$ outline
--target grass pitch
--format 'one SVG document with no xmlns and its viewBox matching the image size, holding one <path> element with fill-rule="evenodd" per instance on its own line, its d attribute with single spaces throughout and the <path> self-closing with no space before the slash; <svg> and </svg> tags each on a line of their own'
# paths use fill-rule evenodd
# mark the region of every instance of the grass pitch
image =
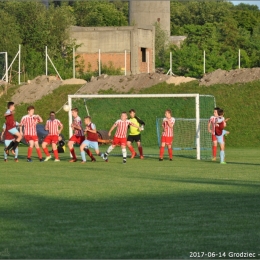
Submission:
<svg viewBox="0 0 260 260">
<path fill-rule="evenodd" d="M 68 163 L 69 157 L 68 153 L 62 154 L 60 163 L 49 162 L 41 163 L 35 157 L 33 163 L 26 163 L 26 147 L 20 147 L 20 163 L 14 163 L 11 156 L 7 164 L 0 155 L 0 174 L 1 178 L 0 189 L 0 258 L 68 258 L 150 258 L 190 258 L 191 252 L 206 252 L 225 253 L 227 258 L 229 252 L 253 252 L 260 255 L 260 233 L 259 210 L 260 200 L 259 149 L 226 149 L 227 166 L 215 162 L 175 157 L 171 163 L 167 158 L 159 163 L 158 158 L 128 159 L 127 164 L 123 166 L 121 157 L 111 155 L 107 164 L 99 157 L 96 163 Z"/>
</svg>

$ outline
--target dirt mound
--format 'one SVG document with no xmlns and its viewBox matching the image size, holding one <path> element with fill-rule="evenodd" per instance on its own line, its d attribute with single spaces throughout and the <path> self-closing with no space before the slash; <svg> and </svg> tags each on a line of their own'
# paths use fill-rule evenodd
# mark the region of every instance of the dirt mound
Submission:
<svg viewBox="0 0 260 260">
<path fill-rule="evenodd" d="M 211 86 L 209 85 L 218 84 L 227 84 L 244 83 L 253 81 L 258 80 L 260 80 L 260 68 L 251 68 L 249 69 L 239 69 L 228 71 L 223 70 L 219 69 L 213 72 L 204 75 L 202 79 L 200 81 L 200 85 Z"/>
<path fill-rule="evenodd" d="M 166 83 L 171 84 L 180 85 L 178 84 L 189 82 L 194 80 L 198 80 L 195 78 L 180 76 L 173 76 L 166 80 Z"/>
</svg>

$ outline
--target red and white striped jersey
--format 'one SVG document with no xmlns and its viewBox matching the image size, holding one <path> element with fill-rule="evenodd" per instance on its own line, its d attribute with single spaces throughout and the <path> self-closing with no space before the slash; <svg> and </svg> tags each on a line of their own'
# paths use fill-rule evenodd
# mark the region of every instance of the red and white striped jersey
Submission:
<svg viewBox="0 0 260 260">
<path fill-rule="evenodd" d="M 215 126 L 217 118 L 218 117 L 212 116 L 211 116 L 208 122 L 212 125 L 211 126 L 212 135 L 215 135 Z"/>
<path fill-rule="evenodd" d="M 37 136 L 36 126 L 39 121 L 40 121 L 39 118 L 34 115 L 30 116 L 31 115 L 26 115 L 22 117 L 20 124 L 24 126 L 24 135 L 35 136 Z"/>
<path fill-rule="evenodd" d="M 80 117 L 78 115 L 77 117 L 73 119 L 73 124 L 78 125 L 76 126 L 80 126 L 81 130 L 75 129 L 74 130 L 74 135 L 77 136 L 84 136 L 84 132 L 82 128 L 82 122 Z"/>
<path fill-rule="evenodd" d="M 59 131 L 58 133 L 59 127 L 63 126 L 61 122 L 57 119 L 53 119 L 55 120 L 47 120 L 45 127 L 49 133 L 48 135 L 55 135 L 59 136 Z"/>
<path fill-rule="evenodd" d="M 164 118 L 163 121 L 162 126 L 164 130 L 162 134 L 162 136 L 169 137 L 173 137 L 173 128 L 170 128 L 169 123 L 168 125 L 168 120 L 170 119 Z M 171 117 L 170 120 L 170 124 L 171 122 L 174 126 L 175 122 L 175 118 Z"/>
<path fill-rule="evenodd" d="M 133 123 L 128 120 L 124 121 L 120 119 L 116 121 L 114 125 L 117 126 L 117 131 L 116 129 L 115 137 L 120 138 L 126 138 L 127 135 L 128 125 L 133 125 Z"/>
</svg>

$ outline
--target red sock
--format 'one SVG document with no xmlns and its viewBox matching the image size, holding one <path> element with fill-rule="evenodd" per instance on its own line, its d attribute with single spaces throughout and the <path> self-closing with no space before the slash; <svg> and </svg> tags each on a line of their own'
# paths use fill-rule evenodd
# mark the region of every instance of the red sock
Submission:
<svg viewBox="0 0 260 260">
<path fill-rule="evenodd" d="M 217 146 L 213 146 L 212 149 L 213 157 L 216 157 L 217 153 Z"/>
<path fill-rule="evenodd" d="M 86 152 L 90 158 L 93 158 L 93 155 L 89 149 L 85 149 Z"/>
<path fill-rule="evenodd" d="M 42 159 L 42 154 L 40 148 L 36 148 L 36 151 L 38 155 L 39 159 Z"/>
<path fill-rule="evenodd" d="M 49 152 L 47 148 L 48 147 L 44 148 L 43 149 L 43 150 L 46 156 L 50 156 Z"/>
<path fill-rule="evenodd" d="M 169 159 L 172 159 L 173 155 L 172 148 L 168 148 Z"/>
<path fill-rule="evenodd" d="M 58 152 L 57 148 L 56 150 L 53 150 L 54 155 L 55 159 L 59 159 Z"/>
<path fill-rule="evenodd" d="M 129 147 L 128 147 L 131 153 L 134 154 L 135 152 L 134 148 L 131 146 Z"/>
<path fill-rule="evenodd" d="M 141 156 L 143 156 L 143 148 L 141 146 L 139 147 L 138 148 L 140 155 Z"/>
<path fill-rule="evenodd" d="M 27 158 L 31 158 L 33 148 L 32 147 L 28 147 L 28 149 Z"/>
<path fill-rule="evenodd" d="M 74 148 L 73 148 L 69 150 L 71 151 L 70 152 L 74 160 L 75 159 L 76 160 L 77 159 L 76 156 Z"/>
<path fill-rule="evenodd" d="M 164 152 L 165 147 L 160 147 L 160 158 L 163 158 Z"/>
</svg>

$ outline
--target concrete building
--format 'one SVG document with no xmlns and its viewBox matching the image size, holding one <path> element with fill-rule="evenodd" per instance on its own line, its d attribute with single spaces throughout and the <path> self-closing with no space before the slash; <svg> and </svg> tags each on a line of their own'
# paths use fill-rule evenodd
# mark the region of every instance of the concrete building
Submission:
<svg viewBox="0 0 260 260">
<path fill-rule="evenodd" d="M 100 58 L 102 65 L 112 63 L 115 68 L 121 68 L 122 72 L 126 71 L 127 74 L 135 74 L 151 72 L 155 72 L 155 57 L 154 52 L 155 30 L 154 26 L 145 26 L 139 29 L 137 26 L 115 27 L 85 27 L 71 26 L 71 38 L 76 39 L 76 44 L 81 45 L 77 50 L 77 54 L 81 56 L 78 61 L 83 60 L 85 67 L 85 71 L 89 70 L 92 71 L 98 70 L 99 52 L 100 49 Z"/>
</svg>

